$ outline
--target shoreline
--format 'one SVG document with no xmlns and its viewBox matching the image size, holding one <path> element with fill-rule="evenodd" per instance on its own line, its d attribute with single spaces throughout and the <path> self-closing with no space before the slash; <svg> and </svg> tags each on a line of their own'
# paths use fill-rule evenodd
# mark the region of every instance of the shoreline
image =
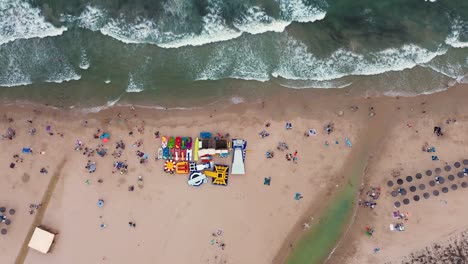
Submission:
<svg viewBox="0 0 468 264">
<path fill-rule="evenodd" d="M 74 95 L 68 94 L 54 95 L 48 99 L 41 93 L 32 96 L 37 98 L 31 100 L 28 91 L 23 91 L 24 95 L 15 94 L 13 87 L 10 92 L 5 90 L 0 94 L 4 99 L 3 104 L 14 105 L 18 104 L 23 105 L 35 105 L 39 106 L 44 105 L 64 109 L 78 109 L 87 113 L 96 113 L 112 107 L 122 107 L 131 106 L 143 108 L 151 108 L 159 110 L 190 110 L 197 109 L 224 104 L 224 103 L 235 104 L 250 103 L 269 100 L 278 96 L 278 94 L 285 95 L 289 95 L 297 93 L 301 93 L 308 97 L 311 94 L 322 96 L 341 96 L 345 95 L 354 99 L 371 98 L 409 98 L 434 94 L 445 92 L 458 87 L 466 86 L 466 83 L 454 81 L 447 84 L 447 87 L 433 89 L 432 91 L 425 91 L 420 93 L 412 92 L 396 92 L 392 90 L 386 91 L 380 91 L 372 89 L 372 86 L 366 88 L 355 86 L 349 86 L 334 88 L 290 88 L 278 82 L 259 83 L 254 81 L 242 81 L 235 79 L 227 79 L 227 88 L 219 92 L 202 92 L 206 94 L 216 94 L 216 96 L 200 96 L 198 91 L 184 91 L 188 96 L 181 97 L 169 93 L 166 95 L 156 95 L 149 91 L 138 93 L 133 93 L 123 92 L 117 95 L 112 96 L 108 95 L 106 100 L 99 104 L 85 105 L 80 106 L 80 102 L 94 101 L 86 95 L 82 98 L 77 100 L 71 99 Z M 37 84 L 39 90 L 44 90 L 47 84 Z M 166 103 L 168 102 L 179 102 L 175 105 Z M 24 89 L 28 90 L 30 88 L 25 86 Z M 201 83 L 196 86 L 203 86 Z M 182 105 L 188 105 L 186 108 Z M 212 86 L 209 91 L 213 90 Z"/>
</svg>

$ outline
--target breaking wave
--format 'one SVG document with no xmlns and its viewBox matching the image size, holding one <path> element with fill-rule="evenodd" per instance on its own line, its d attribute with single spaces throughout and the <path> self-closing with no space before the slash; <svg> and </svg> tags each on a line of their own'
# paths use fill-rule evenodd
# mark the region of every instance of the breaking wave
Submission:
<svg viewBox="0 0 468 264">
<path fill-rule="evenodd" d="M 445 43 L 455 48 L 467 48 L 468 46 L 468 22 L 463 21 L 459 19 L 455 19 L 453 24 L 452 27 L 452 31 L 445 41 Z"/>
<path fill-rule="evenodd" d="M 280 14 L 280 18 L 276 19 L 266 13 L 262 7 L 257 6 L 249 7 L 245 13 L 234 19 L 232 27 L 230 27 L 222 15 L 221 1 L 211 0 L 207 8 L 207 14 L 203 16 L 200 30 L 177 33 L 167 30 L 161 30 L 166 23 L 159 21 L 150 20 L 142 17 L 138 17 L 129 22 L 127 18 L 122 15 L 117 18 L 111 18 L 106 21 L 106 12 L 96 7 L 88 6 L 82 14 L 78 17 L 77 22 L 79 26 L 94 31 L 99 31 L 103 34 L 128 44 L 146 43 L 155 44 L 164 48 L 177 48 L 187 46 L 198 46 L 216 42 L 220 42 L 238 38 L 244 33 L 255 34 L 259 34 L 267 32 L 283 32 L 293 21 L 305 23 L 323 19 L 327 12 L 318 7 L 310 6 L 305 5 L 302 0 L 279 0 Z M 174 11 L 175 8 L 169 5 L 165 5 L 166 12 L 171 14 L 176 13 L 180 15 L 180 11 Z"/>
<path fill-rule="evenodd" d="M 45 21 L 45 19 L 41 14 L 40 9 L 32 7 L 29 3 L 18 0 L 4 0 L 0 2 L 0 45 L 20 39 L 41 38 L 61 35 L 68 29 L 65 27 L 58 28 Z"/>
<path fill-rule="evenodd" d="M 144 88 L 142 83 L 137 82 L 132 74 L 130 74 L 129 77 L 128 84 L 126 90 L 127 93 L 138 93 L 144 91 Z"/>
<path fill-rule="evenodd" d="M 342 49 L 337 50 L 324 59 L 318 58 L 308 51 L 307 47 L 304 43 L 288 37 L 287 45 L 280 57 L 278 68 L 271 73 L 275 77 L 280 77 L 285 79 L 300 80 L 312 80 L 323 81 L 336 79 L 350 75 L 375 75 L 390 71 L 399 71 L 412 68 L 420 64 L 427 63 L 436 57 L 446 53 L 448 49 L 441 47 L 435 52 L 411 44 L 396 48 L 391 48 L 376 52 L 371 52 L 364 54 L 358 54 Z"/>
</svg>

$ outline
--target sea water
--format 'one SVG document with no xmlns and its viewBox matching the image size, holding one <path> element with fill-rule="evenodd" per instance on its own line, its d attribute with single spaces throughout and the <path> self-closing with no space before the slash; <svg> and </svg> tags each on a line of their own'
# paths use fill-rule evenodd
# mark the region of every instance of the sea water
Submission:
<svg viewBox="0 0 468 264">
<path fill-rule="evenodd" d="M 441 1 L 405 0 L 260 0 L 184 0 L 136 1 L 72 0 L 53 1 L 43 0 L 1 0 L 0 5 L 0 96 L 51 102 L 60 101 L 60 105 L 85 105 L 104 104 L 115 99 L 138 101 L 144 99 L 174 106 L 181 106 L 180 98 L 201 98 L 205 96 L 232 96 L 234 86 L 247 90 L 253 87 L 268 88 L 278 86 L 297 89 L 338 88 L 348 87 L 390 95 L 412 95 L 442 90 L 456 83 L 468 83 L 468 0 Z"/>
</svg>

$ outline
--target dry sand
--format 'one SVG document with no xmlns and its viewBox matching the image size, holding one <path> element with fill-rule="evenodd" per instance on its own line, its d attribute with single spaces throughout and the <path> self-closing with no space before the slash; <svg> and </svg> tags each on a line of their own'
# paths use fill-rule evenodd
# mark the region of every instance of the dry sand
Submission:
<svg viewBox="0 0 468 264">
<path fill-rule="evenodd" d="M 257 264 L 283 261 L 274 257 L 302 235 L 301 225 L 312 216 L 317 221 L 317 212 L 346 180 L 345 163 L 354 150 L 345 146 L 344 138 L 349 137 L 353 143 L 366 139 L 368 135 L 361 133 L 375 119 L 387 127 L 369 160 L 364 182 L 383 187 L 383 192 L 376 209 L 359 209 L 357 218 L 330 262 L 367 263 L 381 263 L 399 260 L 410 253 L 424 248 L 431 241 L 446 238 L 450 234 L 466 228 L 462 202 L 467 189 L 462 189 L 399 208 L 412 213 L 404 233 L 389 232 L 393 202 L 385 185 L 393 168 L 403 168 L 402 175 L 410 175 L 427 168 L 442 167 L 445 161 L 452 162 L 465 158 L 467 147 L 462 144 L 467 138 L 468 115 L 462 104 L 468 93 L 461 87 L 437 94 L 412 98 L 354 98 L 345 91 L 285 91 L 262 102 L 251 102 L 235 105 L 218 105 L 205 109 L 186 111 L 166 111 L 125 107 L 109 109 L 96 114 L 84 114 L 74 110 L 61 110 L 28 106 L 3 106 L 0 127 L 2 133 L 9 127 L 16 128 L 17 136 L 14 140 L 0 140 L 2 165 L 5 169 L 0 180 L 1 205 L 17 209 L 7 236 L 0 237 L 0 263 L 13 263 L 23 257 L 26 263 L 253 263 Z M 163 174 L 162 162 L 154 159 L 160 141 L 153 137 L 156 130 L 163 135 L 197 136 L 200 131 L 227 133 L 248 141 L 246 176 L 231 176 L 227 188 L 206 184 L 198 188 L 187 186 L 187 176 Z M 106 145 L 112 154 L 116 141 L 123 140 L 127 145 L 120 160 L 128 160 L 129 173 L 124 175 L 111 173 L 114 159 L 111 155 L 87 157 L 72 149 L 76 140 L 81 139 L 88 147 L 95 148 L 100 142 L 92 137 L 97 128 L 110 133 L 112 139 Z M 32 250 L 20 250 L 34 221 L 59 233 L 51 254 L 44 255 Z M 58 182 L 51 190 L 50 202 L 33 215 L 28 212 L 29 204 L 41 202 L 54 175 L 58 175 Z M 286 161 L 285 154 L 275 149 L 279 141 L 288 142 L 291 152 L 298 151 L 298 164 Z M 441 138 L 434 137 L 432 127 L 450 117 L 457 117 L 457 124 L 442 126 L 446 134 Z M 432 161 L 429 154 L 420 150 L 425 141 L 435 146 L 441 161 Z M 140 164 L 134 152 L 138 149 L 150 155 L 149 164 Z M 14 169 L 8 168 L 14 154 L 19 154 L 25 159 Z M 97 163 L 97 172 L 90 175 L 84 167 L 88 159 Z M 337 129 L 330 135 L 325 134 L 323 126 L 331 120 Z M 363 226 L 375 226 L 375 235 L 370 238 L 364 235 Z M 303 137 L 308 128 L 317 128 L 318 136 Z M 33 147 L 35 154 L 20 154 L 23 145 Z M 270 149 L 275 151 L 274 159 L 266 159 L 264 152 Z M 257 134 L 264 129 L 272 134 L 263 140 Z M 140 148 L 131 148 L 132 144 L 141 138 L 144 142 Z M 271 187 L 263 185 L 264 177 L 272 177 Z M 144 188 L 138 188 L 137 179 L 141 175 L 144 180 Z M 28 135 L 27 130 L 34 127 L 39 131 L 35 136 Z M 293 199 L 297 191 L 305 197 L 300 202 Z M 293 130 L 285 130 L 285 121 L 293 122 Z M 379 254 L 371 254 L 375 245 L 383 248 Z M 47 135 L 46 125 L 52 125 L 53 136 Z M 106 200 L 103 209 L 97 206 L 98 199 Z M 39 174 L 41 167 L 48 168 L 48 175 Z M 213 237 L 219 227 L 223 230 L 222 236 Z M 374 107 L 375 117 L 369 117 L 369 107 Z M 144 120 L 143 134 L 136 132 Z M 348 108 L 355 105 L 360 108 L 355 113 Z M 128 227 L 129 220 L 137 223 L 135 228 Z M 136 186 L 133 192 L 127 191 L 130 185 Z M 265 128 L 265 122 L 271 122 L 271 127 Z M 230 158 L 218 162 L 230 163 Z M 223 251 L 219 243 L 226 243 Z M 405 125 L 412 122 L 412 129 Z M 103 222 L 107 228 L 99 228 Z"/>
<path fill-rule="evenodd" d="M 289 109 L 277 108 L 284 102 L 276 101 L 258 102 L 193 111 L 161 111 L 145 109 L 115 108 L 95 114 L 82 115 L 76 112 L 38 108 L 41 112 L 34 112 L 32 107 L 5 107 L 0 132 L 12 126 L 17 132 L 16 139 L 0 141 L 2 152 L 0 157 L 5 167 L 0 186 L 2 197 L 1 203 L 17 209 L 7 236 L 2 237 L 0 263 L 11 263 L 24 257 L 27 263 L 270 263 L 293 227 L 302 225 L 299 219 L 315 205 L 323 203 L 323 197 L 330 195 L 344 176 L 338 174 L 351 149 L 344 144 L 347 136 L 354 142 L 362 115 L 347 113 L 348 118 L 339 117 L 333 109 L 317 112 L 300 113 L 309 102 L 294 105 Z M 247 173 L 243 176 L 231 176 L 227 188 L 206 184 L 198 188 L 187 186 L 187 175 L 168 175 L 163 172 L 162 162 L 154 159 L 161 141 L 154 138 L 154 131 L 160 131 L 162 135 L 196 136 L 201 131 L 228 133 L 237 138 L 248 140 Z M 29 215 L 29 203 L 40 203 L 53 174 L 60 175 L 48 204 L 40 209 L 45 214 L 35 221 L 39 224 L 51 228 L 59 234 L 51 253 L 47 255 L 28 249 L 21 257 L 20 249 L 37 214 Z M 106 145 L 112 154 L 116 141 L 123 140 L 127 145 L 120 160 L 128 160 L 129 172 L 123 175 L 112 173 L 112 165 L 115 160 L 111 155 L 87 157 L 73 149 L 76 140 L 81 139 L 87 147 L 96 148 L 100 141 L 92 138 L 97 128 L 110 133 L 112 139 Z M 298 151 L 298 163 L 287 162 L 285 153 L 275 149 L 279 141 L 287 141 L 291 152 Z M 149 164 L 139 164 L 135 153 L 138 149 L 150 155 Z M 18 154 L 25 159 L 14 170 L 8 167 L 14 154 Z M 88 159 L 97 163 L 97 173 L 89 174 L 85 168 Z M 326 135 L 323 128 L 328 121 L 333 121 L 336 129 L 331 135 Z M 35 154 L 20 154 L 23 145 L 32 147 Z M 304 137 L 309 128 L 317 128 L 318 136 Z M 38 133 L 32 137 L 26 132 L 29 127 L 37 127 Z M 266 159 L 265 152 L 270 149 L 275 151 L 274 159 Z M 267 129 L 271 136 L 261 139 L 258 132 Z M 139 148 L 131 148 L 132 143 L 142 139 L 144 144 Z M 264 177 L 271 177 L 271 186 L 262 185 Z M 215 237 L 211 234 L 219 228 L 223 230 L 222 236 Z M 295 192 L 299 192 L 305 197 L 299 201 L 294 200 Z M 138 176 L 143 176 L 144 186 L 139 188 L 137 182 Z M 106 201 L 103 209 L 97 206 L 98 198 Z M 285 121 L 293 123 L 293 129 L 286 131 Z M 46 125 L 51 125 L 54 136 L 48 135 Z M 43 166 L 49 170 L 47 175 L 38 173 Z M 24 173 L 30 175 L 28 182 L 21 180 Z M 143 134 L 136 131 L 145 122 Z M 137 223 L 135 228 L 128 227 L 130 221 Z M 130 185 L 136 186 L 133 192 L 127 191 Z M 230 164 L 230 158 L 218 162 Z M 314 105 L 311 109 L 319 108 L 324 103 Z M 221 242 L 226 244 L 224 250 L 219 246 Z M 265 128 L 266 122 L 271 122 L 270 128 Z M 330 146 L 326 147 L 324 141 L 330 141 Z M 88 121 L 87 127 L 83 126 L 84 119 Z M 99 228 L 102 223 L 107 226 L 103 229 Z M 135 133 L 129 137 L 130 129 Z"/>
<path fill-rule="evenodd" d="M 467 176 L 460 178 L 456 175 L 465 167 L 462 161 L 468 158 L 468 133 L 468 108 L 463 101 L 467 93 L 462 89 L 454 89 L 440 94 L 395 100 L 393 105 L 392 116 L 388 118 L 389 128 L 370 158 L 368 169 L 364 175 L 363 190 L 371 186 L 383 188 L 375 209 L 360 208 L 347 235 L 342 238 L 342 242 L 328 263 L 466 263 L 468 248 L 462 244 L 468 226 L 466 219 L 468 215 L 465 201 L 468 194 L 468 188 L 462 188 L 462 182 L 468 182 Z M 395 182 L 399 178 L 404 180 L 403 186 L 408 193 L 404 196 L 392 197 L 391 192 L 400 186 Z M 407 230 L 401 232 L 391 231 L 388 225 L 402 222 Z M 394 219 L 392 215 L 394 211 L 410 214 L 407 221 Z M 429 185 L 429 181 L 434 180 L 437 174 L 445 178 L 444 184 Z M 437 149 L 435 153 L 422 152 L 422 147 L 426 142 Z M 437 137 L 433 132 L 434 126 L 441 126 L 444 133 L 443 137 Z M 365 234 L 366 227 L 374 228 L 374 234 L 370 237 Z M 400 171 L 401 177 L 392 177 L 392 171 Z M 401 201 L 401 207 L 394 208 L 394 201 Z M 389 179 L 396 184 L 391 187 L 386 186 Z M 405 197 L 411 202 L 406 206 L 402 202 Z M 409 183 L 405 180 L 407 176 L 412 176 L 413 181 Z M 455 162 L 461 162 L 461 168 L 454 168 Z M 440 160 L 433 161 L 431 155 L 437 155 Z M 454 183 L 459 188 L 455 191 L 450 188 Z M 431 195 L 426 200 L 422 195 L 427 192 Z M 433 174 L 429 176 L 425 175 L 426 170 L 431 170 Z M 443 168 L 450 164 L 451 170 L 447 172 Z M 421 179 L 414 178 L 417 173 L 423 174 Z M 432 195 L 435 189 L 441 193 L 437 196 Z M 449 119 L 455 118 L 456 122 L 445 123 Z M 420 201 L 414 201 L 415 194 L 420 197 Z M 448 179 L 449 174 L 455 176 L 453 181 Z M 413 193 L 410 189 L 411 185 L 417 188 Z M 443 187 L 449 188 L 447 193 L 442 192 Z M 380 248 L 379 253 L 373 253 L 376 247 Z M 442 173 L 436 173 L 435 168 L 440 168 Z M 419 184 L 424 184 L 424 191 L 419 188 Z"/>
</svg>

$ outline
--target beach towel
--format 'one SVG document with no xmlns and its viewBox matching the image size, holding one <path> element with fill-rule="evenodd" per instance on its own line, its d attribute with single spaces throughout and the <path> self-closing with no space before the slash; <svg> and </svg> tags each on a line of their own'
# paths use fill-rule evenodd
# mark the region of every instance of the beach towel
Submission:
<svg viewBox="0 0 468 264">
<path fill-rule="evenodd" d="M 271 177 L 268 177 L 264 178 L 264 185 L 270 186 L 271 181 Z"/>
<path fill-rule="evenodd" d="M 346 141 L 346 145 L 349 147 L 352 147 L 352 144 L 349 138 L 346 138 L 345 141 Z"/>
<path fill-rule="evenodd" d="M 28 154 L 32 153 L 32 149 L 27 147 L 23 147 L 22 152 L 23 153 Z"/>
<path fill-rule="evenodd" d="M 315 129 L 309 129 L 309 136 L 315 136 L 317 133 Z"/>
<path fill-rule="evenodd" d="M 200 138 L 203 139 L 208 139 L 212 137 L 212 134 L 209 132 L 200 132 Z"/>
</svg>

